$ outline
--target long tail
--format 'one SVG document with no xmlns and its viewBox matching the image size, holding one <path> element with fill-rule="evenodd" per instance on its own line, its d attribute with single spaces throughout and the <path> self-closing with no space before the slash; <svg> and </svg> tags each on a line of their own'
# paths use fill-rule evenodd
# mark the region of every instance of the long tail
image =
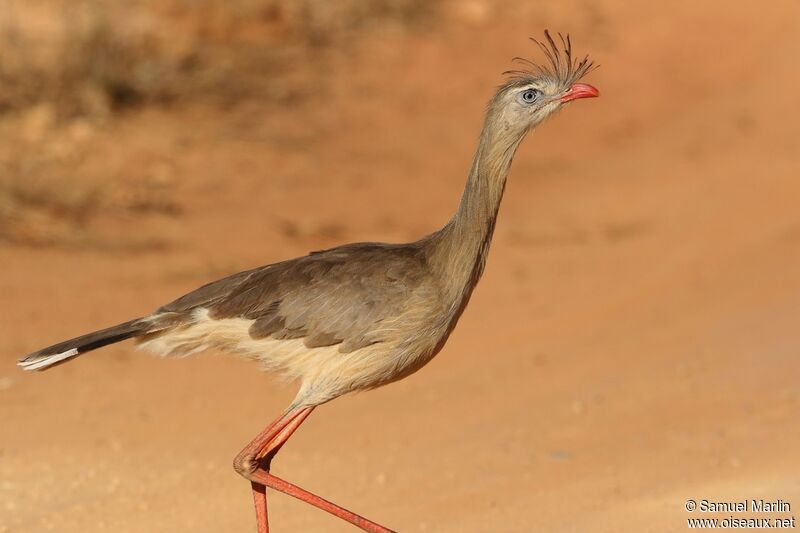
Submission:
<svg viewBox="0 0 800 533">
<path fill-rule="evenodd" d="M 130 321 L 68 340 L 32 353 L 19 360 L 18 365 L 27 371 L 42 370 L 76 356 L 101 347 L 145 334 L 152 330 L 152 323 L 144 319 L 135 319 Z"/>
</svg>

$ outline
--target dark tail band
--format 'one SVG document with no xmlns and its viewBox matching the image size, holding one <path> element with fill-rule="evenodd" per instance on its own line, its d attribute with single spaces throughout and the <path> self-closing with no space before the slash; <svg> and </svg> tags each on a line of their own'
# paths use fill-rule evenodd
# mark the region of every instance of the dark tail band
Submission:
<svg viewBox="0 0 800 533">
<path fill-rule="evenodd" d="M 19 360 L 18 365 L 26 370 L 42 370 L 76 356 L 98 348 L 147 333 L 150 327 L 147 321 L 140 319 L 136 319 L 108 328 L 70 339 L 32 353 Z"/>
</svg>

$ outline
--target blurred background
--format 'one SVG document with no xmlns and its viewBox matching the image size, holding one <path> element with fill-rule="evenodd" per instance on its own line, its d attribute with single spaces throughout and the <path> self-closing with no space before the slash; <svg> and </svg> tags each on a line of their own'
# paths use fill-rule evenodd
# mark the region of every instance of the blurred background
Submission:
<svg viewBox="0 0 800 533">
<path fill-rule="evenodd" d="M 188 360 L 156 360 L 123 343 L 42 374 L 22 375 L 15 358 L 48 344 L 149 312 L 166 301 L 221 275 L 351 241 L 415 239 L 441 226 L 456 208 L 487 101 L 515 56 L 538 57 L 528 38 L 548 29 L 570 32 L 578 53 L 587 52 L 603 66 L 588 78 L 603 97 L 574 104 L 530 136 L 516 156 L 485 277 L 445 350 L 421 372 L 390 387 L 338 400 L 318 410 L 276 460 L 273 472 L 399 531 L 473 532 L 494 531 L 684 531 L 686 500 L 784 499 L 800 510 L 799 351 L 800 340 L 800 115 L 797 110 L 800 7 L 797 2 L 616 2 L 612 0 L 522 1 L 324 0 L 1 0 L 0 5 L 0 441 L 0 532 L 64 531 L 255 531 L 249 486 L 231 470 L 232 457 L 293 398 L 294 386 L 278 383 L 248 362 L 209 354 Z M 274 531 L 351 531 L 335 519 L 282 495 L 273 496 L 270 509 Z"/>
</svg>

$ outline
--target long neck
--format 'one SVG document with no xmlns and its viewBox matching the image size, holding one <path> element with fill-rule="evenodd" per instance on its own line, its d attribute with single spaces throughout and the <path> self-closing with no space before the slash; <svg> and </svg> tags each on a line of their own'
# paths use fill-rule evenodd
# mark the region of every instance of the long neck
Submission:
<svg viewBox="0 0 800 533">
<path fill-rule="evenodd" d="M 501 116 L 497 116 L 489 109 L 463 195 L 458 210 L 451 220 L 438 232 L 431 236 L 429 252 L 429 264 L 442 280 L 446 298 L 451 305 L 462 308 L 483 271 L 507 177 L 515 151 L 527 132 L 510 128 Z"/>
</svg>

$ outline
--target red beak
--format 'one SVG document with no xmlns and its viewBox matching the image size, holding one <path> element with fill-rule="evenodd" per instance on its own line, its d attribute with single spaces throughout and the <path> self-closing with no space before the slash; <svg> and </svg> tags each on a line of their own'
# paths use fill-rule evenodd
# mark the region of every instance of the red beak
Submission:
<svg viewBox="0 0 800 533">
<path fill-rule="evenodd" d="M 563 103 L 573 100 L 583 98 L 598 97 L 599 93 L 598 89 L 591 85 L 583 83 L 575 83 L 566 91 L 560 96 L 560 102 Z"/>
</svg>

